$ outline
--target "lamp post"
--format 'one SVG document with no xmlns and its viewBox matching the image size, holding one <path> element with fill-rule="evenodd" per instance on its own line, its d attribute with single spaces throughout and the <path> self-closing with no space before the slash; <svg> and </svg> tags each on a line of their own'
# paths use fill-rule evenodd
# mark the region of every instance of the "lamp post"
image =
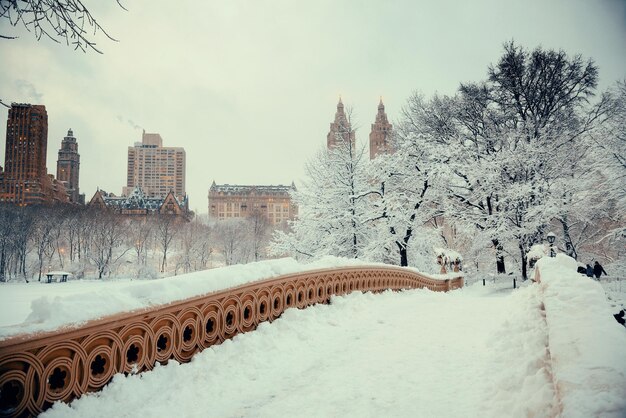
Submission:
<svg viewBox="0 0 626 418">
<path fill-rule="evenodd" d="M 552 232 L 549 232 L 546 237 L 549 244 L 550 253 L 550 257 L 555 257 L 556 253 L 554 249 L 553 245 L 556 239 L 556 235 Z"/>
</svg>

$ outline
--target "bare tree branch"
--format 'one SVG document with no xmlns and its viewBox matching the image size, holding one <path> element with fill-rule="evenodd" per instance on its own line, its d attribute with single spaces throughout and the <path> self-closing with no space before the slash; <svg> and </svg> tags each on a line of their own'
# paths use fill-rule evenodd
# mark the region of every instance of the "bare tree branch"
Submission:
<svg viewBox="0 0 626 418">
<path fill-rule="evenodd" d="M 0 0 L 0 19 L 6 18 L 12 26 L 16 27 L 21 23 L 29 32 L 33 32 L 38 42 L 42 37 L 46 37 L 58 43 L 64 40 L 67 46 L 72 45 L 75 50 L 79 49 L 85 52 L 91 50 L 102 53 L 96 46 L 96 42 L 92 39 L 99 32 L 105 35 L 108 39 L 117 42 L 100 24 L 83 3 L 79 0 Z M 1 39 L 16 39 L 16 36 L 0 34 Z M 127 10 L 119 0 L 115 1 L 121 9 Z M 93 33 L 89 30 L 93 28 Z"/>
</svg>

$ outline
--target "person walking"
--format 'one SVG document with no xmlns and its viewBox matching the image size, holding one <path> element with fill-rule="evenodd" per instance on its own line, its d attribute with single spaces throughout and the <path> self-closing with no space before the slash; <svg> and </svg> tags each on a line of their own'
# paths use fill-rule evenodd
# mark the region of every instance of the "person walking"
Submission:
<svg viewBox="0 0 626 418">
<path fill-rule="evenodd" d="M 597 280 L 599 280 L 599 279 L 602 274 L 603 273 L 608 276 L 608 275 L 601 265 L 600 265 L 598 261 L 595 261 L 593 269 L 593 272 Z"/>
<path fill-rule="evenodd" d="M 589 264 L 587 264 L 586 267 L 586 273 L 587 277 L 592 278 L 594 274 L 594 272 L 593 267 Z"/>
</svg>

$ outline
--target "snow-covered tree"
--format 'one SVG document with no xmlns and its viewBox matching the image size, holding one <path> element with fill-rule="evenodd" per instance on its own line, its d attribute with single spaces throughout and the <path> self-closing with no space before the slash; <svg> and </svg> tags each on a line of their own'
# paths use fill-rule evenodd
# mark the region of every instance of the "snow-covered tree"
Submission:
<svg viewBox="0 0 626 418">
<path fill-rule="evenodd" d="M 592 60 L 585 61 L 579 56 L 569 57 L 562 51 L 536 49 L 530 52 L 512 42 L 505 44 L 504 53 L 496 65 L 489 67 L 487 82 L 462 84 L 456 97 L 437 97 L 425 102 L 420 96 L 412 96 L 407 107 L 413 116 L 415 129 L 426 134 L 426 138 L 439 145 L 440 158 L 448 168 L 446 218 L 467 226 L 474 225 L 479 236 L 490 239 L 496 251 L 497 272 L 505 272 L 503 252 L 506 241 L 513 240 L 518 248 L 523 276 L 526 268 L 525 256 L 531 245 L 540 240 L 551 220 L 564 213 L 558 211 L 571 204 L 571 180 L 576 177 L 576 165 L 563 163 L 568 153 L 587 135 L 608 119 L 611 100 L 604 94 L 596 103 L 590 103 L 597 85 L 597 69 Z"/>
<path fill-rule="evenodd" d="M 270 250 L 275 254 L 289 254 L 297 257 L 315 258 L 325 255 L 331 255 L 352 258 L 362 258 L 369 241 L 369 237 L 372 232 L 371 224 L 372 220 L 369 211 L 369 200 L 374 188 L 368 177 L 368 162 L 363 147 L 357 148 L 349 116 L 340 125 L 333 145 L 319 152 L 306 166 L 307 178 L 301 187 L 292 193 L 292 198 L 299 208 L 298 219 L 292 222 L 290 232 L 276 231 Z"/>
<path fill-rule="evenodd" d="M 370 183 L 380 186 L 368 201 L 371 207 L 369 216 L 377 233 L 372 234 L 368 248 L 368 258 L 379 261 L 406 266 L 410 265 L 409 255 L 413 246 L 416 250 L 420 244 L 412 245 L 417 239 L 430 242 L 427 246 L 429 253 L 432 242 L 436 235 L 436 230 L 424 225 L 442 213 L 438 203 L 438 185 L 441 163 L 437 150 L 439 145 L 429 140 L 419 129 L 415 129 L 413 114 L 405 109 L 405 116 L 394 135 L 392 148 L 395 152 L 379 155 L 372 163 Z"/>
<path fill-rule="evenodd" d="M 589 137 L 589 149 L 596 155 L 598 162 L 596 167 L 606 179 L 605 199 L 614 199 L 621 209 L 626 208 L 626 79 L 617 83 L 612 92 L 612 113 L 606 122 Z"/>
</svg>

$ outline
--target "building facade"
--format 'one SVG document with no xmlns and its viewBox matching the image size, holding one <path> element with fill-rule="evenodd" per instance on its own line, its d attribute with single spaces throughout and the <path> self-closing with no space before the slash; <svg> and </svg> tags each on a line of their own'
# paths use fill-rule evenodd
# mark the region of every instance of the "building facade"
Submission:
<svg viewBox="0 0 626 418">
<path fill-rule="evenodd" d="M 138 143 L 128 149 L 127 184 L 123 191 L 123 195 L 130 195 L 136 186 L 141 188 L 147 197 L 164 198 L 171 190 L 179 201 L 186 199 L 185 185 L 186 159 L 185 150 L 181 147 L 163 147 L 162 137 L 157 133 L 148 133 L 144 131 L 142 135 L 142 142 Z"/>
<path fill-rule="evenodd" d="M 354 149 L 355 143 L 355 133 L 352 129 L 350 121 L 345 113 L 344 106 L 340 98 L 338 103 L 334 121 L 330 125 L 330 129 L 327 135 L 327 148 L 330 149 L 339 145 L 341 141 L 348 142 L 351 144 L 352 149 Z"/>
<path fill-rule="evenodd" d="M 150 197 L 146 195 L 140 187 L 135 187 L 128 196 L 116 196 L 112 193 L 108 193 L 102 190 L 98 190 L 90 200 L 88 206 L 110 211 L 118 214 L 130 216 L 167 215 L 172 215 L 181 217 L 187 219 L 190 217 L 187 200 L 179 201 L 171 190 L 165 197 Z"/>
<path fill-rule="evenodd" d="M 277 226 L 289 220 L 293 220 L 297 215 L 297 207 L 292 203 L 290 192 L 296 189 L 294 183 L 290 186 L 232 185 L 226 184 L 218 186 L 214 181 L 209 190 L 208 199 L 209 219 L 220 221 L 228 219 L 245 218 L 258 213 L 265 217 L 271 225 Z"/>
<path fill-rule="evenodd" d="M 392 124 L 389 123 L 383 102 L 381 97 L 378 107 L 378 111 L 376 116 L 375 123 L 371 125 L 371 131 L 369 137 L 370 155 L 370 159 L 374 159 L 378 155 L 393 152 L 393 151 L 390 141 L 392 130 Z"/>
<path fill-rule="evenodd" d="M 79 179 L 80 157 L 78 150 L 78 144 L 76 139 L 73 134 L 73 130 L 69 129 L 67 134 L 62 141 L 61 147 L 58 152 L 57 169 L 57 180 L 64 183 L 68 193 L 70 202 L 74 203 L 85 204 L 85 196 L 80 194 L 79 189 Z"/>
<path fill-rule="evenodd" d="M 4 170 L 0 175 L 0 202 L 7 202 L 23 206 L 28 205 L 61 202 L 68 202 L 68 196 L 63 183 L 56 180 L 52 175 L 48 175 L 46 166 L 47 148 L 48 120 L 46 108 L 42 105 L 21 104 L 13 103 L 8 112 L 5 153 L 5 163 Z"/>
</svg>

